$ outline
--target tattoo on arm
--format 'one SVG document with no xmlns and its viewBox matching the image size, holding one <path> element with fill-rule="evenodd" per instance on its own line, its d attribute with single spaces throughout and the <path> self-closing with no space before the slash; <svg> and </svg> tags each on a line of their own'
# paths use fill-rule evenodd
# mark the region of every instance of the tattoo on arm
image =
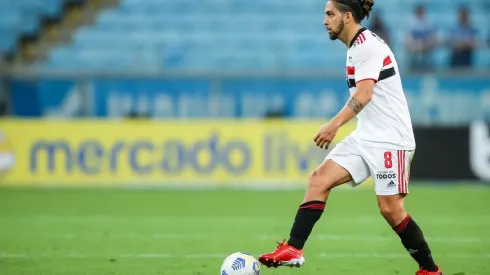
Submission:
<svg viewBox="0 0 490 275">
<path fill-rule="evenodd" d="M 363 104 L 359 102 L 356 98 L 352 97 L 351 97 L 348 102 L 347 104 L 350 109 L 356 114 L 358 114 L 364 108 Z"/>
</svg>

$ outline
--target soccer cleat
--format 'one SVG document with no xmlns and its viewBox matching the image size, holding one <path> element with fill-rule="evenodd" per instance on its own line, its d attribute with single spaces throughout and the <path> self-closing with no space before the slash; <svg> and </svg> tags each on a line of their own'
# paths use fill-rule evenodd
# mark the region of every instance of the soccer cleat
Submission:
<svg viewBox="0 0 490 275">
<path fill-rule="evenodd" d="M 422 268 L 417 271 L 415 275 L 443 275 L 442 271 L 438 265 L 437 266 L 438 270 L 436 271 L 429 271 L 425 269 L 422 269 Z"/>
<path fill-rule="evenodd" d="M 278 242 L 278 246 L 276 250 L 271 253 L 264 254 L 259 257 L 259 261 L 268 268 L 273 267 L 277 268 L 278 266 L 301 267 L 305 262 L 303 255 L 303 251 L 290 246 L 284 239 L 282 243 Z"/>
</svg>

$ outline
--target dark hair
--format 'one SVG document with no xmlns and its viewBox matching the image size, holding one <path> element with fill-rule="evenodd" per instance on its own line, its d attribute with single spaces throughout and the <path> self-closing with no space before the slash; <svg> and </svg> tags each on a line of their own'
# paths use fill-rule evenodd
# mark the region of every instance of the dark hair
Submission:
<svg viewBox="0 0 490 275">
<path fill-rule="evenodd" d="M 347 12 L 351 12 L 353 16 L 356 23 L 360 23 L 364 18 L 369 18 L 370 13 L 374 4 L 374 0 L 333 0 L 336 4 L 337 8 L 343 13 Z"/>
</svg>

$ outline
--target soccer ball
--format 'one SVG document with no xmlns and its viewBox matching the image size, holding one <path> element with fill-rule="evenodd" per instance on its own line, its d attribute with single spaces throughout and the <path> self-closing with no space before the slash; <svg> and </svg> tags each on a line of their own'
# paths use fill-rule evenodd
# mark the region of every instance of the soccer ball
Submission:
<svg viewBox="0 0 490 275">
<path fill-rule="evenodd" d="M 260 265 L 258 261 L 254 257 L 247 253 L 241 252 L 237 252 L 228 256 L 224 261 L 221 267 L 221 271 L 220 275 L 260 275 Z"/>
</svg>

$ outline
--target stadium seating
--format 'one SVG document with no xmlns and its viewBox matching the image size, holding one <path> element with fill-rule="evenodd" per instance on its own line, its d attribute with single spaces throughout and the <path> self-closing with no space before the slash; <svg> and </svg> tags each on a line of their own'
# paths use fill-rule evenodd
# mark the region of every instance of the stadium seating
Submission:
<svg viewBox="0 0 490 275">
<path fill-rule="evenodd" d="M 344 67 L 345 57 L 345 47 L 340 43 L 332 43 L 325 32 L 322 22 L 325 1 L 307 0 L 288 1 L 272 0 L 122 0 L 117 8 L 102 11 L 98 16 L 94 25 L 80 29 L 74 35 L 72 43 L 53 49 L 46 62 L 36 66 L 44 68 L 119 70 L 178 70 L 272 70 L 339 69 Z M 390 28 L 393 48 L 402 66 L 407 63 L 404 51 L 403 39 L 414 11 L 410 8 L 419 2 L 412 0 L 377 0 L 375 7 Z M 442 37 L 456 24 L 456 13 L 460 3 L 454 1 L 436 0 L 423 1 L 428 11 L 428 16 L 436 25 Z M 479 29 L 480 36 L 484 41 L 488 34 L 489 20 L 486 15 L 490 8 L 486 0 L 475 0 L 464 4 L 470 7 L 472 20 Z M 476 67 L 490 67 L 489 49 L 483 48 L 477 51 Z M 449 49 L 441 48 L 434 54 L 438 67 L 444 67 L 448 62 Z"/>
<path fill-rule="evenodd" d="M 54 18 L 60 14 L 62 6 L 63 0 L 0 0 L 0 53 L 13 51 L 20 35 L 34 35 L 39 31 L 40 25 L 40 18 L 45 17 Z"/>
</svg>

